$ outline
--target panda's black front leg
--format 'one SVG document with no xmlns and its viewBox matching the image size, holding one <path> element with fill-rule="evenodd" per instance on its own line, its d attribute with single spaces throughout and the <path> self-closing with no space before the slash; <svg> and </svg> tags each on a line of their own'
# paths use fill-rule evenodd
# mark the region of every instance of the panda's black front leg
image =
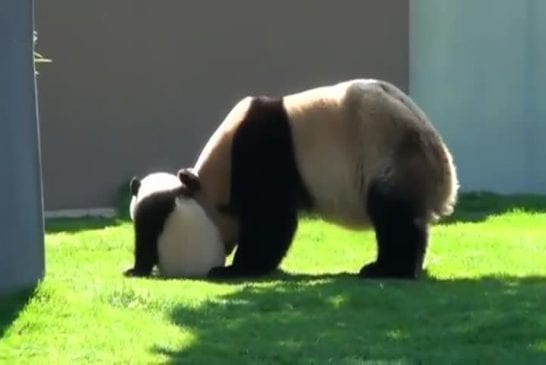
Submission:
<svg viewBox="0 0 546 365">
<path fill-rule="evenodd" d="M 252 209 L 240 215 L 240 238 L 233 262 L 231 266 L 213 268 L 209 273 L 210 278 L 234 278 L 257 277 L 269 274 L 278 267 L 285 255 L 291 243 L 297 228 L 297 211 L 281 206 L 277 207 L 270 207 L 257 210 Z"/>
<path fill-rule="evenodd" d="M 155 264 L 148 256 L 138 255 L 137 254 L 133 268 L 124 271 L 124 276 L 129 277 L 143 277 L 150 276 L 153 268 Z"/>
</svg>

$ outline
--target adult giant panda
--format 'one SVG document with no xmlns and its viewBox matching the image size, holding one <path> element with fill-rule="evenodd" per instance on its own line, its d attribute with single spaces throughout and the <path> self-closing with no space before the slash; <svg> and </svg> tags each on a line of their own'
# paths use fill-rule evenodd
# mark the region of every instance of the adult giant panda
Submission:
<svg viewBox="0 0 546 365">
<path fill-rule="evenodd" d="M 280 97 L 247 97 L 240 101 L 228 114 L 206 144 L 193 169 L 184 169 L 177 173 L 184 185 L 193 192 L 195 201 L 206 210 L 218 228 L 228 253 L 237 245 L 232 265 L 214 268 L 208 273 L 212 277 L 241 277 L 267 274 L 279 266 L 291 243 L 298 223 L 298 211 L 305 209 L 316 211 L 325 219 L 350 228 L 360 229 L 372 226 L 375 231 L 378 250 L 376 261 L 363 266 L 359 275 L 368 278 L 416 278 L 421 271 L 427 246 L 429 224 L 452 213 L 456 200 L 458 183 L 452 158 L 442 139 L 422 111 L 407 95 L 390 83 L 377 80 L 352 80 L 317 88 Z"/>
<path fill-rule="evenodd" d="M 204 210 L 192 199 L 192 190 L 196 190 L 198 182 L 185 180 L 184 184 L 173 174 L 160 172 L 150 174 L 142 179 L 133 178 L 130 183 L 130 188 L 132 196 L 129 209 L 135 232 L 135 266 L 125 272 L 125 276 L 146 276 L 151 274 L 153 268 L 156 264 L 162 277 L 194 277 L 205 276 L 211 268 L 224 265 L 225 261 L 225 250 L 217 228 L 207 216 Z"/>
</svg>

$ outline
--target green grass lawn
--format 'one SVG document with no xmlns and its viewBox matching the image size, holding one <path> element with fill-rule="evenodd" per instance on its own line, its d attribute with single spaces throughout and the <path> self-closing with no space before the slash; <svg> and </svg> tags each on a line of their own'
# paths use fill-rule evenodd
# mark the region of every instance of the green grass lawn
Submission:
<svg viewBox="0 0 546 365">
<path fill-rule="evenodd" d="M 204 364 L 300 364 L 511 363 L 515 364 L 546 363 L 546 197 L 500 197 L 488 194 L 464 195 L 454 218 L 433 228 L 430 250 L 426 262 L 428 277 L 414 282 L 392 281 L 363 281 L 352 275 L 375 256 L 373 233 L 352 232 L 312 219 L 303 220 L 293 246 L 282 267 L 283 271 L 265 279 L 249 282 L 219 283 L 196 280 L 125 279 L 120 273 L 132 264 L 132 226 L 124 221 L 85 220 L 48 222 L 46 242 L 47 254 L 47 276 L 35 290 L 0 298 L 0 364 L 175 363 Z"/>
</svg>

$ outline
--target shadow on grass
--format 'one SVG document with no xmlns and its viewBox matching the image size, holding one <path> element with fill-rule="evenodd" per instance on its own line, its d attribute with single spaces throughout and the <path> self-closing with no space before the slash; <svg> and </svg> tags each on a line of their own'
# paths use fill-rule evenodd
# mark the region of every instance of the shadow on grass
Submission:
<svg viewBox="0 0 546 365">
<path fill-rule="evenodd" d="M 24 308 L 28 303 L 33 296 L 35 292 L 35 287 L 17 291 L 13 293 L 7 294 L 0 294 L 0 339 L 2 338 L 7 330 L 11 325 L 17 318 L 19 314 Z"/>
<path fill-rule="evenodd" d="M 62 232 L 71 233 L 76 233 L 82 231 L 96 229 L 102 229 L 108 227 L 117 226 L 126 222 L 124 219 L 110 218 L 53 218 L 51 219 L 46 219 L 45 224 L 45 229 L 46 233 L 58 233 Z"/>
<path fill-rule="evenodd" d="M 474 192 L 470 193 L 464 193 L 460 195 L 454 214 L 443 221 L 445 224 L 461 222 L 478 222 L 486 220 L 489 216 L 500 215 L 511 211 L 518 210 L 526 212 L 546 213 L 546 196 L 540 195 L 524 194 L 504 195 L 486 192 Z"/>
<path fill-rule="evenodd" d="M 157 347 L 152 350 L 169 358 L 171 363 L 338 363 L 359 363 L 370 360 L 436 363 L 470 362 L 483 361 L 523 363 L 546 363 L 546 277 L 517 277 L 444 280 L 427 279 L 417 282 L 389 281 L 364 281 L 347 274 L 318 276 L 314 275 L 283 274 L 277 281 L 273 277 L 268 285 L 262 285 L 266 280 L 250 283 L 235 293 L 212 299 L 197 307 L 178 306 L 170 314 L 172 323 L 191 331 L 195 337 L 194 341 L 178 351 Z"/>
<path fill-rule="evenodd" d="M 102 229 L 108 227 L 117 226 L 130 221 L 129 208 L 131 197 L 128 187 L 129 187 L 129 180 L 120 186 L 116 195 L 115 204 L 115 210 L 116 216 L 112 218 L 93 218 L 89 217 L 79 218 L 51 218 L 45 220 L 45 229 L 46 233 L 58 233 L 62 232 L 71 233 L 75 233 L 82 231 L 96 229 Z"/>
</svg>

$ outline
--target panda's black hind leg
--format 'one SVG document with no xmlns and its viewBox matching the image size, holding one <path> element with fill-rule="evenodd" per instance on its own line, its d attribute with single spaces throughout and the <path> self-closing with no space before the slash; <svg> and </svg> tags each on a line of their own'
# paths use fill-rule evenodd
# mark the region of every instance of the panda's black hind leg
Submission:
<svg viewBox="0 0 546 365">
<path fill-rule="evenodd" d="M 277 208 L 270 206 L 260 209 L 255 208 L 248 210 L 248 214 L 242 213 L 240 217 L 240 240 L 231 266 L 213 268 L 207 276 L 214 278 L 234 278 L 257 277 L 269 274 L 277 268 L 286 254 L 294 236 L 297 226 L 297 213 L 295 209 L 287 209 L 281 205 Z"/>
<path fill-rule="evenodd" d="M 367 210 L 375 230 L 378 248 L 377 258 L 375 262 L 367 264 L 361 269 L 359 276 L 366 278 L 390 278 L 415 279 L 420 275 L 427 246 L 428 238 L 428 226 L 420 216 L 410 202 L 402 198 L 392 189 L 384 183 L 375 183 L 369 188 Z"/>
</svg>

